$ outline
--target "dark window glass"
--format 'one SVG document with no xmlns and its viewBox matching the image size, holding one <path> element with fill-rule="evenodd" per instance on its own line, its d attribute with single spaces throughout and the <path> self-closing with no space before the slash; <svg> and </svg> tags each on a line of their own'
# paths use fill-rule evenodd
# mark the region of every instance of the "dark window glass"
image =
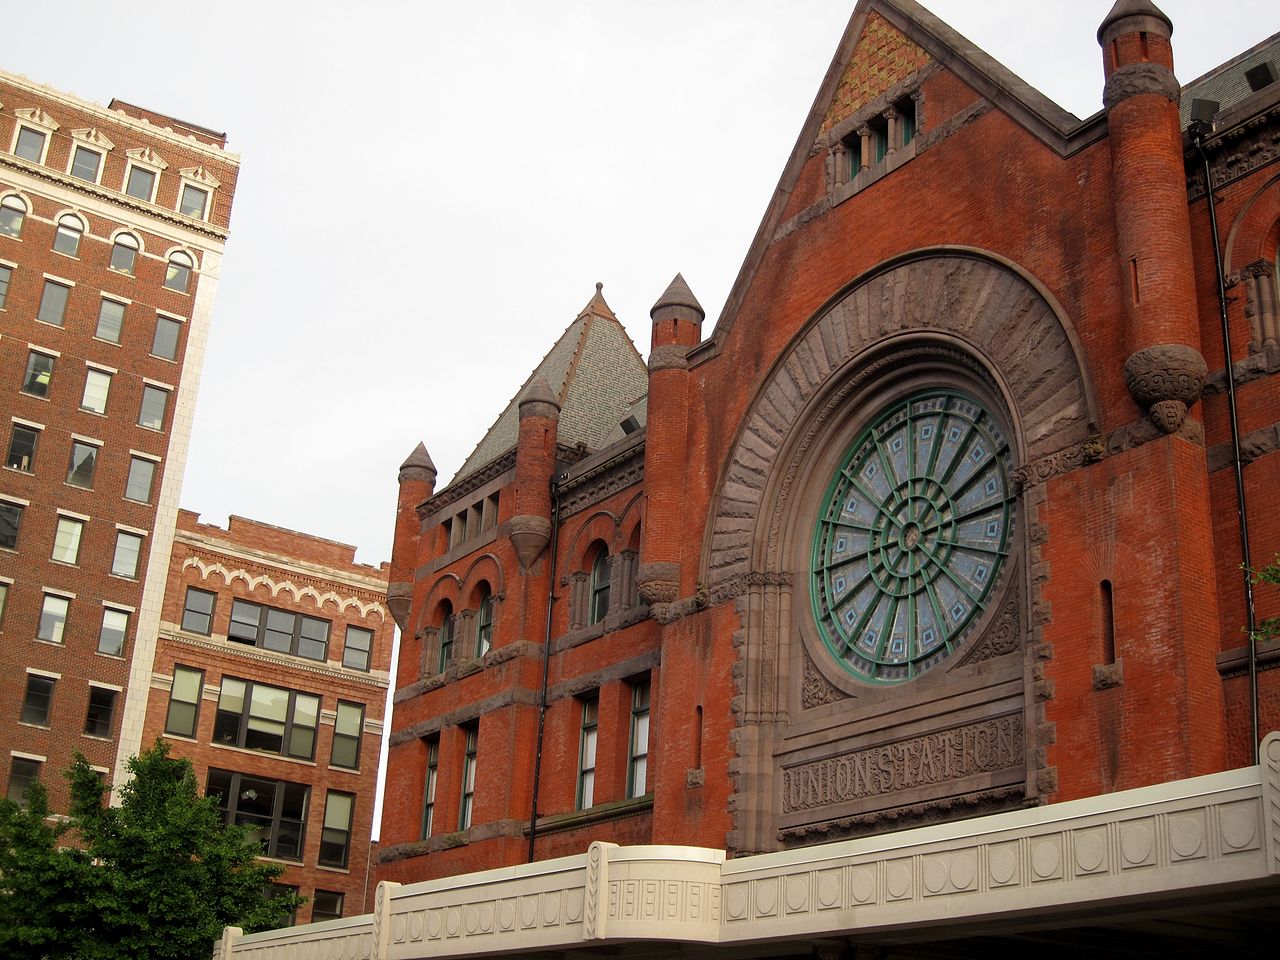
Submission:
<svg viewBox="0 0 1280 960">
<path fill-rule="evenodd" d="M 292 885 L 282 884 L 273 882 L 269 884 L 265 896 L 268 901 L 283 897 L 287 897 L 297 895 L 299 887 Z M 284 927 L 291 927 L 296 924 L 297 912 L 296 908 L 285 916 L 282 925 Z"/>
<path fill-rule="evenodd" d="M 158 315 L 151 350 L 152 355 L 170 360 L 176 359 L 180 335 L 181 325 L 178 321 Z"/>
<path fill-rule="evenodd" d="M 40 430 L 14 423 L 6 463 L 10 468 L 24 472 L 32 472 L 34 468 L 34 458 Z"/>
<path fill-rule="evenodd" d="M 341 918 L 344 904 L 344 893 L 316 889 L 313 898 L 312 922 L 318 922 L 326 920 Z"/>
<path fill-rule="evenodd" d="M 153 194 L 156 177 L 154 172 L 135 166 L 131 166 L 128 176 L 125 191 L 130 196 L 147 201 L 151 200 Z"/>
<path fill-rule="evenodd" d="M 41 300 L 37 313 L 37 318 L 42 321 L 59 327 L 63 326 L 65 314 L 69 293 L 69 287 L 51 280 L 45 279 Z"/>
<path fill-rule="evenodd" d="M 482 656 L 486 654 L 492 646 L 494 621 L 494 600 L 489 588 L 485 585 L 477 614 L 477 655 Z"/>
<path fill-rule="evenodd" d="M 354 798 L 351 794 L 329 791 L 327 795 L 320 849 L 317 863 L 321 865 L 339 867 L 347 867 Z"/>
<path fill-rule="evenodd" d="M 99 447 L 78 441 L 73 441 L 70 461 L 66 478 L 66 482 L 71 485 L 92 490 L 96 465 L 96 458 Z"/>
<path fill-rule="evenodd" d="M 160 430 L 163 426 L 168 396 L 168 391 L 148 384 L 144 386 L 138 421 L 138 425 L 149 429 Z"/>
<path fill-rule="evenodd" d="M 45 133 L 26 127 L 21 127 L 14 148 L 14 154 L 23 159 L 35 163 L 40 163 L 42 159 L 46 137 Z"/>
<path fill-rule="evenodd" d="M 216 594 L 193 587 L 187 587 L 181 626 L 184 631 L 207 635 L 211 634 L 212 618 L 216 598 Z"/>
<path fill-rule="evenodd" d="M 228 632 L 228 639 L 280 652 L 288 653 L 322 661 L 326 658 L 330 624 L 327 620 L 293 613 L 236 599 L 233 604 Z"/>
<path fill-rule="evenodd" d="M 444 672 L 452 660 L 454 643 L 454 622 L 452 616 L 447 613 L 439 629 L 439 655 L 438 672 Z"/>
<path fill-rule="evenodd" d="M 0 265 L 0 309 L 4 308 L 12 275 L 12 270 L 9 266 Z"/>
<path fill-rule="evenodd" d="M 601 622 L 608 612 L 610 588 L 610 566 L 607 552 L 602 548 L 597 555 L 592 567 L 590 582 L 591 591 L 590 595 L 589 624 L 595 624 Z"/>
<path fill-rule="evenodd" d="M 132 456 L 126 483 L 124 498 L 143 503 L 147 503 L 151 501 L 153 483 L 156 465 L 154 461 L 142 457 Z"/>
<path fill-rule="evenodd" d="M 27 805 L 27 792 L 30 785 L 39 779 L 41 763 L 35 760 L 19 757 L 13 757 L 7 794 L 7 799 L 25 809 Z"/>
<path fill-rule="evenodd" d="M 68 256 L 77 257 L 83 233 L 83 225 L 81 220 L 76 216 L 70 214 L 60 217 L 55 232 L 53 244 L 53 250 Z"/>
<path fill-rule="evenodd" d="M 424 796 L 421 835 L 421 839 L 426 839 L 431 836 L 436 792 L 439 745 L 438 737 L 433 737 L 427 741 L 427 763 L 424 787 Z"/>
<path fill-rule="evenodd" d="M 263 855 L 290 860 L 301 860 L 309 789 L 306 785 L 267 779 L 210 768 L 206 795 L 215 798 L 226 823 L 249 826 L 252 838 L 260 844 Z"/>
<path fill-rule="evenodd" d="M 175 666 L 169 705 L 164 732 L 187 737 L 195 737 L 197 728 L 198 714 L 203 684 L 203 672 L 182 666 Z"/>
<path fill-rule="evenodd" d="M 478 738 L 478 726 L 466 727 L 466 734 L 462 783 L 462 793 L 459 814 L 459 830 L 471 827 L 475 787 Z"/>
<path fill-rule="evenodd" d="M 129 234 L 121 234 L 114 243 L 111 252 L 109 265 L 111 269 L 130 275 L 134 274 L 139 246 L 138 241 Z"/>
<path fill-rule="evenodd" d="M 100 303 L 100 307 L 95 334 L 96 338 L 115 343 L 120 342 L 122 328 L 125 312 L 125 304 L 109 299 L 103 299 Z"/>
<path fill-rule="evenodd" d="M 309 760 L 313 758 L 320 703 L 318 696 L 224 676 L 215 721 L 213 742 L 222 744 Z"/>
<path fill-rule="evenodd" d="M 164 282 L 164 286 L 169 289 L 184 293 L 188 291 L 193 264 L 191 257 L 184 253 L 178 252 L 172 254 L 168 262 Z"/>
<path fill-rule="evenodd" d="M 96 182 L 101 158 L 99 153 L 86 147 L 77 145 L 74 151 L 70 172 L 72 176 L 91 182 Z"/>
<path fill-rule="evenodd" d="M 370 660 L 373 632 L 367 629 L 354 626 L 347 626 L 343 657 L 343 666 L 352 669 L 367 671 L 370 667 Z"/>
<path fill-rule="evenodd" d="M 84 732 L 90 736 L 105 737 L 110 737 L 116 697 L 116 691 L 90 685 L 89 692 L 89 700 Z"/>
<path fill-rule="evenodd" d="M 15 237 L 20 237 L 26 213 L 28 209 L 26 203 L 19 196 L 9 195 L 0 200 L 0 235 Z"/>
<path fill-rule="evenodd" d="M 23 723 L 48 726 L 55 679 L 28 673 L 25 696 L 21 710 L 20 718 Z"/>
<path fill-rule="evenodd" d="M 106 655 L 119 656 L 123 655 L 124 644 L 127 631 L 129 614 L 125 611 L 105 607 L 98 645 L 98 652 Z"/>
<path fill-rule="evenodd" d="M 330 763 L 334 766 L 352 769 L 358 769 L 364 713 L 363 705 L 356 703 L 338 701 Z"/>
<path fill-rule="evenodd" d="M 228 639 L 257 646 L 261 616 L 264 608 L 241 600 L 234 600 L 228 630 Z"/>
<path fill-rule="evenodd" d="M 0 500 L 0 548 L 15 550 L 17 546 L 17 541 L 23 510 L 21 505 L 8 501 Z"/>
<path fill-rule="evenodd" d="M 30 351 L 24 376 L 22 390 L 26 393 L 41 397 L 48 397 L 54 366 L 54 357 L 35 351 Z"/>
</svg>

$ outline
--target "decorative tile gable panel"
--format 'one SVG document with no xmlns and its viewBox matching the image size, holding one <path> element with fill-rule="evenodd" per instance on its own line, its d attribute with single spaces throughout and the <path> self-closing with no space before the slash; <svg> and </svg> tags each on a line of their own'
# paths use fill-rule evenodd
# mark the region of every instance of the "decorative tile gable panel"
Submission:
<svg viewBox="0 0 1280 960">
<path fill-rule="evenodd" d="M 924 50 L 898 31 L 876 12 L 870 12 L 864 29 L 829 107 L 820 132 L 824 135 L 843 120 L 929 62 L 931 57 Z"/>
</svg>

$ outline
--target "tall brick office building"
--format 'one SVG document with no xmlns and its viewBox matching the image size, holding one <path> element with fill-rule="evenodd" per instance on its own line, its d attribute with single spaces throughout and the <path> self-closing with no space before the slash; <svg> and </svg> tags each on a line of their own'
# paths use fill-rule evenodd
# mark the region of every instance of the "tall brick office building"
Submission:
<svg viewBox="0 0 1280 960">
<path fill-rule="evenodd" d="M 55 811 L 66 803 L 66 785 L 60 774 L 77 750 L 118 781 L 119 763 L 142 745 L 143 720 L 193 410 L 239 167 L 224 135 L 115 100 L 105 108 L 11 74 L 0 73 L 0 381 L 4 467 L 0 474 L 0 776 L 8 796 L 19 798 L 32 778 L 44 779 Z"/>
<path fill-rule="evenodd" d="M 1127 955 L 1274 944 L 1280 888 L 1280 735 L 1280 685 L 1275 648 L 1247 649 L 1240 500 L 1255 563 L 1280 550 L 1280 522 L 1268 499 L 1277 482 L 1277 246 L 1280 236 L 1280 34 L 1182 88 L 1173 77 L 1172 22 L 1148 0 L 1119 0 L 1100 25 L 1102 111 L 1084 121 L 1061 110 L 911 0 L 860 0 L 715 329 L 680 276 L 657 300 L 645 371 L 598 291 L 444 490 L 424 447 L 402 465 L 389 599 L 402 627 L 377 899 L 372 916 L 284 935 L 224 936 L 220 955 L 268 958 L 345 941 L 372 958 L 485 954 L 757 956 L 988 956 L 1105 945 Z M 1258 618 L 1278 612 L 1276 595 L 1258 593 Z"/>
</svg>

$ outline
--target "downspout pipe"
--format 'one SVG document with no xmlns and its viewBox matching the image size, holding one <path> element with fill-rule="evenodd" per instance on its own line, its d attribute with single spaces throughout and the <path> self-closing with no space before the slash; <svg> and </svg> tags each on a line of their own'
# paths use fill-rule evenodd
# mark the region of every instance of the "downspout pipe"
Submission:
<svg viewBox="0 0 1280 960">
<path fill-rule="evenodd" d="M 555 598 L 555 583 L 559 526 L 559 478 L 553 477 L 550 492 L 552 512 L 549 552 L 549 579 L 546 609 L 543 658 L 535 758 L 532 785 L 532 794 L 527 862 L 533 863 L 535 858 L 535 845 L 539 812 L 538 802 L 544 740 L 548 693 L 549 669 L 552 634 L 552 617 Z"/>
<path fill-rule="evenodd" d="M 1190 132 L 1193 144 L 1201 159 L 1205 181 L 1207 204 L 1214 257 L 1228 402 L 1233 470 L 1236 495 L 1246 609 L 1246 621 L 1251 718 L 1251 748 L 1254 763 L 1259 763 L 1259 712 L 1257 662 L 1256 619 L 1246 491 L 1244 484 L 1238 413 L 1228 314 L 1225 277 L 1216 210 L 1216 201 L 1209 158 L 1205 146 L 1206 135 L 1212 131 L 1210 125 L 1202 120 L 1191 124 Z"/>
</svg>

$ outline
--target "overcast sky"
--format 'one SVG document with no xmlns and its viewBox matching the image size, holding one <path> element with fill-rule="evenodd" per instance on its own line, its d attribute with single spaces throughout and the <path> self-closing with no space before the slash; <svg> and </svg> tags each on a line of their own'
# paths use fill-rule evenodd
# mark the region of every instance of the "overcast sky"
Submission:
<svg viewBox="0 0 1280 960">
<path fill-rule="evenodd" d="M 853 6 L 853 0 L 725 0 L 292 3 L 228 2 L 189 8 L 91 0 L 6 4 L 3 67 L 100 103 L 116 97 L 226 132 L 243 160 L 182 500 L 217 524 L 233 513 L 355 544 L 364 563 L 389 559 L 398 465 L 420 439 L 426 442 L 445 484 L 545 351 L 603 281 L 606 298 L 647 356 L 649 307 L 679 270 L 707 309 L 709 335 Z M 925 5 L 1027 80 L 1082 118 L 1099 109 L 1102 82 L 1095 31 L 1112 0 L 927 0 Z M 1280 28 L 1276 0 L 1163 0 L 1175 24 L 1176 70 L 1184 83 Z"/>
</svg>

